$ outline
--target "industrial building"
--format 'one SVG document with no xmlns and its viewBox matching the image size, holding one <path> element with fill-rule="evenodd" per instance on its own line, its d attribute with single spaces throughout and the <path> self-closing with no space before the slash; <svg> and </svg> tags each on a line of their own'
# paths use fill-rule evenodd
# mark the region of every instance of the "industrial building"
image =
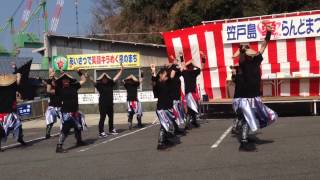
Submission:
<svg viewBox="0 0 320 180">
<path fill-rule="evenodd" d="M 120 80 L 131 74 L 135 75 L 136 77 L 140 77 L 142 71 L 145 76 L 139 90 L 139 96 L 141 100 L 144 111 L 152 111 L 155 107 L 155 100 L 152 93 L 150 64 L 156 64 L 156 66 L 162 66 L 169 61 L 168 60 L 165 46 L 157 44 L 128 42 L 92 38 L 82 37 L 75 37 L 56 35 L 50 35 L 50 34 L 45 37 L 44 47 L 34 50 L 34 51 L 42 54 L 49 62 L 49 66 L 52 66 L 52 62 L 55 57 L 60 56 L 65 57 L 69 55 L 84 55 L 108 53 L 116 53 L 127 52 L 138 53 L 140 56 L 140 65 L 134 67 L 126 68 L 116 86 L 114 92 L 115 112 L 124 112 L 128 109 L 125 100 L 126 92 Z M 86 113 L 97 113 L 98 111 L 97 99 L 98 95 L 92 83 L 89 80 L 80 90 L 79 101 L 80 105 L 80 109 Z M 99 68 L 89 69 L 87 71 L 94 79 L 104 72 L 108 73 L 112 78 L 119 68 L 107 68 L 103 69 Z M 78 77 L 75 73 L 73 77 Z"/>
</svg>

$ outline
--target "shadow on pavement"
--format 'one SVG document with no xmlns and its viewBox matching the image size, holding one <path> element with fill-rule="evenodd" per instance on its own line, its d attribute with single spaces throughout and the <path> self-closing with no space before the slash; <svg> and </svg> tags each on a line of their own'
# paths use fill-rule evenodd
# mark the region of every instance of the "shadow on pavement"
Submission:
<svg viewBox="0 0 320 180">
<path fill-rule="evenodd" d="M 248 141 L 257 145 L 261 145 L 273 143 L 275 141 L 271 140 L 264 140 L 259 138 L 255 136 L 252 136 L 248 138 Z"/>
</svg>

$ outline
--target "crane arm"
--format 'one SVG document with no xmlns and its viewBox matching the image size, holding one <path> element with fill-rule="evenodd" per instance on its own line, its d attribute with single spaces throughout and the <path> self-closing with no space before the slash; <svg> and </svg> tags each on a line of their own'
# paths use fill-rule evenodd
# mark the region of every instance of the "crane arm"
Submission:
<svg viewBox="0 0 320 180">
<path fill-rule="evenodd" d="M 13 17 L 10 17 L 3 26 L 0 27 L 0 33 L 6 30 L 9 26 L 12 27 L 13 25 Z"/>
<path fill-rule="evenodd" d="M 33 0 L 27 0 L 25 8 L 23 12 L 20 24 L 20 28 L 23 28 L 25 25 L 30 16 L 31 11 L 32 7 Z"/>
<path fill-rule="evenodd" d="M 56 32 L 59 22 L 62 9 L 64 4 L 64 0 L 57 0 L 56 6 L 55 8 L 54 15 L 51 20 L 50 28 L 50 32 L 54 33 L 55 32 Z"/>
<path fill-rule="evenodd" d="M 41 10 L 45 8 L 46 4 L 46 0 L 41 0 L 40 4 L 37 6 L 37 7 L 32 13 L 28 19 L 25 23 L 23 27 L 21 27 L 20 32 L 24 32 L 29 25 L 31 21 L 35 16 L 39 14 Z"/>
</svg>

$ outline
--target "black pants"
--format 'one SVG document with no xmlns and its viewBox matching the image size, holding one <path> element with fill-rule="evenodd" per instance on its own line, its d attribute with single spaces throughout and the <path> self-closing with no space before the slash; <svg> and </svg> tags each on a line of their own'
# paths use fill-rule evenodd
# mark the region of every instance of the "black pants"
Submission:
<svg viewBox="0 0 320 180">
<path fill-rule="evenodd" d="M 0 140 L 4 137 L 5 137 L 5 132 L 2 126 L 0 124 Z M 1 142 L 2 141 L 0 141 L 0 142 Z"/>
<path fill-rule="evenodd" d="M 248 136 L 250 128 L 247 122 L 244 120 L 242 123 L 241 129 L 241 133 L 240 142 L 248 142 Z"/>
<path fill-rule="evenodd" d="M 1 150 L 1 146 L 2 138 L 6 136 L 5 132 L 2 126 L 0 124 L 0 148 Z"/>
<path fill-rule="evenodd" d="M 128 122 L 131 123 L 132 123 L 133 117 L 135 114 L 135 112 L 134 111 L 130 111 L 128 114 Z M 137 118 L 138 126 L 141 126 L 142 125 L 141 116 L 139 115 L 137 115 Z"/>
<path fill-rule="evenodd" d="M 55 123 L 51 123 L 47 125 L 46 128 L 46 136 L 50 136 L 51 135 L 51 131 L 54 124 Z"/>
<path fill-rule="evenodd" d="M 107 106 L 99 105 L 100 116 L 99 125 L 99 133 L 105 132 L 104 131 L 104 125 L 107 114 L 108 116 L 109 132 L 112 132 L 113 128 L 114 130 L 113 123 L 114 113 L 113 106 Z"/>
<path fill-rule="evenodd" d="M 81 131 L 77 126 L 77 125 L 74 121 L 70 120 L 65 122 L 64 122 L 62 126 L 61 132 L 59 140 L 59 144 L 63 144 L 65 140 L 69 134 L 71 129 L 73 128 L 74 130 L 75 137 L 78 143 L 82 141 L 81 132 Z"/>
<path fill-rule="evenodd" d="M 249 125 L 246 120 L 241 110 L 240 109 L 236 112 L 237 118 L 237 119 L 233 126 L 233 127 L 235 130 L 239 130 L 240 132 L 239 136 L 238 137 L 239 141 L 242 142 L 247 142 L 248 140 L 248 136 L 250 129 Z"/>
<path fill-rule="evenodd" d="M 158 144 L 163 145 L 161 144 L 166 144 L 168 140 L 167 141 L 167 136 L 168 136 L 166 131 L 164 127 L 161 125 L 160 128 L 158 142 Z"/>
<path fill-rule="evenodd" d="M 176 121 L 176 119 L 171 119 L 171 121 L 173 124 L 174 128 L 174 132 L 177 133 L 179 130 L 180 132 L 180 129 Z"/>
<path fill-rule="evenodd" d="M 242 125 L 245 121 L 242 111 L 239 109 L 236 113 L 236 118 L 234 119 L 232 127 L 233 131 L 236 131 L 237 132 L 241 130 L 242 129 Z"/>
</svg>

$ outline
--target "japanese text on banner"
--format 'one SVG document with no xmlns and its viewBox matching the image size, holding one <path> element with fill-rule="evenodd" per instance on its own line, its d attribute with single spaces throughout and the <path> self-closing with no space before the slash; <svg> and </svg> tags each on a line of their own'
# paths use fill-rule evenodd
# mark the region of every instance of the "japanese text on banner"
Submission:
<svg viewBox="0 0 320 180">
<path fill-rule="evenodd" d="M 53 61 L 52 61 L 54 69 L 57 70 L 66 70 L 83 69 L 87 69 L 110 68 L 119 68 L 121 63 L 126 67 L 139 67 L 140 65 L 140 54 L 136 52 L 122 52 L 118 53 L 114 53 L 92 54 L 83 54 L 75 55 L 59 56 L 53 57 Z"/>
<path fill-rule="evenodd" d="M 320 36 L 320 15 L 306 15 L 302 16 L 298 16 L 285 18 L 277 18 L 265 20 L 247 21 L 244 22 L 226 23 L 223 24 L 223 43 L 232 43 L 251 42 L 260 41 L 264 39 L 266 34 L 266 27 L 267 25 L 271 26 L 273 30 L 271 38 L 272 40 L 277 39 L 289 39 L 296 38 L 315 37 Z"/>
</svg>

